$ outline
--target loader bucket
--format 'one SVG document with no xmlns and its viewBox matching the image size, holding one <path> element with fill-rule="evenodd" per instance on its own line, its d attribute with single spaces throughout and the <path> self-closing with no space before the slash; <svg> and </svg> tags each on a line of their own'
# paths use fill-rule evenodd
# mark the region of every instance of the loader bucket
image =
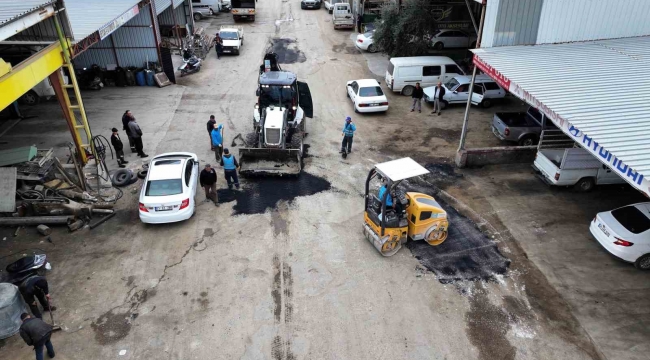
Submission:
<svg viewBox="0 0 650 360">
<path fill-rule="evenodd" d="M 250 175 L 291 176 L 296 176 L 300 174 L 302 167 L 301 154 L 298 149 L 281 149 L 259 148 L 240 148 L 239 152 L 240 174 L 244 176 Z"/>
</svg>

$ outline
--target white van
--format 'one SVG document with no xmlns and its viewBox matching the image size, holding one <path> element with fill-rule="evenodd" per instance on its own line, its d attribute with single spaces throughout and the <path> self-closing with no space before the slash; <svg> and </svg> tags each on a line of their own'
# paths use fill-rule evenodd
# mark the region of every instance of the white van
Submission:
<svg viewBox="0 0 650 360">
<path fill-rule="evenodd" d="M 408 96 L 412 95 L 416 83 L 419 82 L 422 88 L 435 85 L 439 82 L 445 83 L 452 78 L 456 76 L 465 74 L 455 62 L 451 58 L 442 56 L 420 56 L 418 57 L 403 57 L 391 58 L 386 73 L 385 80 L 388 88 L 395 92 L 399 92 L 404 95 Z"/>
<path fill-rule="evenodd" d="M 192 4 L 193 16 L 196 21 L 198 21 L 205 17 L 214 15 L 215 13 L 219 13 L 222 9 L 222 5 L 221 0 L 192 0 Z"/>
<path fill-rule="evenodd" d="M 338 4 L 333 5 L 334 11 L 333 9 L 332 21 L 335 29 L 344 28 L 354 28 L 354 20 L 350 4 L 346 2 L 336 3 Z"/>
<path fill-rule="evenodd" d="M 39 103 L 41 99 L 48 100 L 56 95 L 49 78 L 46 78 L 20 97 L 19 102 L 26 105 L 35 105 Z M 68 84 L 68 76 L 64 75 L 63 71 L 61 70 L 62 77 L 63 75 L 64 84 Z"/>
</svg>

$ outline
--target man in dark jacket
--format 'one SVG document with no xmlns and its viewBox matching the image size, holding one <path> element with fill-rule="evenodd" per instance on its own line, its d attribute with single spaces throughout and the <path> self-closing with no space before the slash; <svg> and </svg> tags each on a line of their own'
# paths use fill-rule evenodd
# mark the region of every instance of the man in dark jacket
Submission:
<svg viewBox="0 0 650 360">
<path fill-rule="evenodd" d="M 134 117 L 131 117 L 129 123 L 129 129 L 132 137 L 134 141 L 137 153 L 141 158 L 145 158 L 149 156 L 143 152 L 142 132 Z"/>
<path fill-rule="evenodd" d="M 201 171 L 199 181 L 200 179 L 200 184 L 204 189 L 206 196 L 206 201 L 211 200 L 215 203 L 216 207 L 218 204 L 218 196 L 216 190 L 217 175 L 215 170 L 211 166 L 210 164 L 206 164 L 204 170 Z"/>
<path fill-rule="evenodd" d="M 220 165 L 224 167 L 224 174 L 228 184 L 228 188 L 232 190 L 233 183 L 237 190 L 240 186 L 238 180 L 237 169 L 240 167 L 234 155 L 230 154 L 227 148 L 223 150 L 223 155 L 221 159 Z"/>
<path fill-rule="evenodd" d="M 31 311 L 35 317 L 41 319 L 42 315 L 38 307 L 35 297 L 36 297 L 45 311 L 56 310 L 56 307 L 49 304 L 50 299 L 48 283 L 45 277 L 41 276 L 33 276 L 26 279 L 20 284 L 19 289 L 25 301 L 29 306 Z"/>
<path fill-rule="evenodd" d="M 23 313 L 21 316 L 22 324 L 20 328 L 20 334 L 22 338 L 28 346 L 33 346 L 37 360 L 43 360 L 43 347 L 47 348 L 47 353 L 50 358 L 54 358 L 55 354 L 53 346 L 50 339 L 53 327 L 40 319 L 32 318 L 28 313 Z"/>
<path fill-rule="evenodd" d="M 119 136 L 117 128 L 112 128 L 111 143 L 115 151 L 117 159 L 118 165 L 120 168 L 124 168 L 128 161 L 124 160 L 124 157 L 123 144 Z"/>
<path fill-rule="evenodd" d="M 127 136 L 131 150 L 132 152 L 136 152 L 135 144 L 132 137 L 130 133 L 129 124 L 130 120 L 133 116 L 130 111 L 131 110 L 126 110 L 126 111 L 123 115 L 122 119 L 123 129 L 125 132 Z"/>
<path fill-rule="evenodd" d="M 441 82 L 438 82 L 436 88 L 435 86 L 433 101 L 433 105 L 434 103 L 432 114 L 436 113 L 436 108 L 439 117 L 441 114 L 441 104 L 443 103 L 443 99 L 445 94 L 445 88 L 443 87 L 442 86 Z"/>
<path fill-rule="evenodd" d="M 214 127 L 216 124 L 215 116 L 213 115 L 211 115 L 209 120 L 207 123 L 207 131 L 209 135 L 210 141 L 211 150 L 214 151 L 215 149 L 214 145 L 212 141 L 212 137 L 211 133 L 214 128 Z"/>
<path fill-rule="evenodd" d="M 421 112 L 421 101 L 424 95 L 423 90 L 421 87 L 419 82 L 417 82 L 412 94 L 412 99 L 413 101 L 411 111 L 412 112 L 415 110 L 416 104 L 418 108 L 418 112 L 422 113 Z"/>
</svg>

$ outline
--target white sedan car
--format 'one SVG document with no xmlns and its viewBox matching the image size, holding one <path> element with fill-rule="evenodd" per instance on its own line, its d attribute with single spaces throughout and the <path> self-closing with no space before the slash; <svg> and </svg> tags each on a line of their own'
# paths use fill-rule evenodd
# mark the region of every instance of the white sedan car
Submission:
<svg viewBox="0 0 650 360">
<path fill-rule="evenodd" d="M 199 173 L 199 162 L 196 154 L 184 152 L 168 153 L 155 156 L 151 161 L 139 198 L 139 217 L 143 223 L 158 224 L 176 222 L 189 219 L 194 213 L 196 204 L 194 199 L 196 192 Z"/>
<path fill-rule="evenodd" d="M 441 50 L 445 48 L 475 48 L 477 39 L 475 35 L 470 35 L 462 31 L 458 30 L 439 30 L 431 39 L 431 44 L 435 50 Z"/>
<path fill-rule="evenodd" d="M 361 79 L 361 80 L 348 81 L 346 88 L 347 96 L 352 100 L 355 112 L 359 113 L 374 112 L 384 112 L 388 110 L 388 101 L 378 81 L 373 79 Z"/>
<path fill-rule="evenodd" d="M 592 234 L 607 251 L 618 258 L 634 264 L 638 269 L 646 270 L 650 270 L 650 202 L 645 202 L 626 206 L 610 211 L 598 213 L 591 223 L 590 230 Z"/>
<path fill-rule="evenodd" d="M 373 31 L 369 31 L 365 33 L 357 35 L 357 39 L 356 40 L 355 45 L 358 49 L 367 51 L 371 53 L 374 53 L 378 51 L 377 46 L 373 43 L 374 29 Z"/>
</svg>

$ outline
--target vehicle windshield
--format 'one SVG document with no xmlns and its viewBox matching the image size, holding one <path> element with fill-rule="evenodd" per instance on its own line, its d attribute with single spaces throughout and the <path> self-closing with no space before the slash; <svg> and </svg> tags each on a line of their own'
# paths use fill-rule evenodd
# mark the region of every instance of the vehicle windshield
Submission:
<svg viewBox="0 0 650 360">
<path fill-rule="evenodd" d="M 383 96 L 384 94 L 380 86 L 376 86 L 374 87 L 364 87 L 360 88 L 359 93 L 359 97 L 364 97 Z"/>
<path fill-rule="evenodd" d="M 291 86 L 271 85 L 262 85 L 260 89 L 260 105 L 262 108 L 271 105 L 282 106 L 287 108 L 293 105 L 292 101 L 294 97 L 295 91 Z"/>
<path fill-rule="evenodd" d="M 167 196 L 180 194 L 183 192 L 181 179 L 166 179 L 164 180 L 152 180 L 147 183 L 145 195 L 148 196 Z"/>
<path fill-rule="evenodd" d="M 221 39 L 226 40 L 236 40 L 238 39 L 238 35 L 237 32 L 229 31 L 223 31 L 219 33 Z"/>
<path fill-rule="evenodd" d="M 372 39 L 373 35 L 374 35 L 374 31 L 369 31 L 362 34 L 367 38 Z"/>
<path fill-rule="evenodd" d="M 445 87 L 450 90 L 453 91 L 460 83 L 454 78 L 453 78 L 446 83 L 445 82 Z"/>
<path fill-rule="evenodd" d="M 628 206 L 611 211 L 612 216 L 624 227 L 629 231 L 634 234 L 638 234 L 647 231 L 650 227 L 650 219 L 644 213 L 634 206 Z"/>
</svg>

